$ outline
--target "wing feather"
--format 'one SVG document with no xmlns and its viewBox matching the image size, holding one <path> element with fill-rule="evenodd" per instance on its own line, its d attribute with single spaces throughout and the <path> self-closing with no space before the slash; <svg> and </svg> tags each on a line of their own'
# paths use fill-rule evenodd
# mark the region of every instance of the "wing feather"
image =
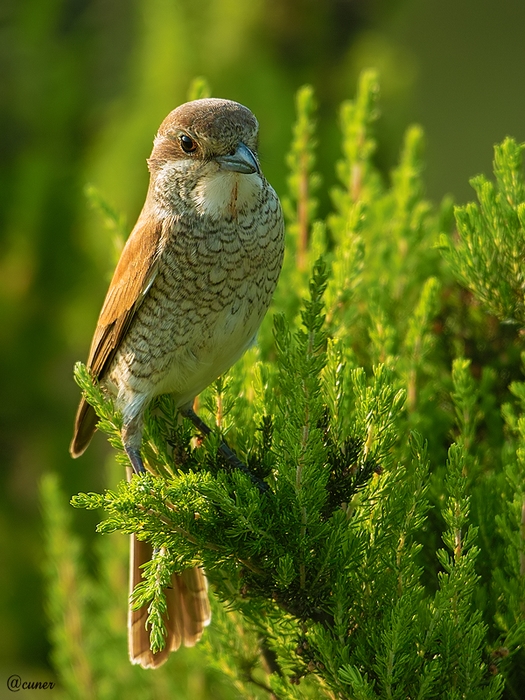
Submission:
<svg viewBox="0 0 525 700">
<path fill-rule="evenodd" d="M 92 342 L 87 365 L 94 379 L 102 379 L 107 371 L 137 311 L 154 281 L 158 267 L 158 260 L 162 246 L 165 221 L 147 215 L 143 212 L 126 243 L 116 268 L 102 308 Z M 77 457 L 85 451 L 96 428 L 97 419 L 91 406 L 82 397 L 76 416 L 74 434 L 70 449 L 72 456 Z"/>
<path fill-rule="evenodd" d="M 95 379 L 101 379 L 107 370 L 138 309 L 155 278 L 157 271 L 157 263 L 161 247 L 163 227 L 161 222 L 157 221 L 156 225 L 152 225 L 152 220 L 142 216 L 137 223 L 124 248 L 116 268 L 103 305 L 92 342 L 87 365 Z"/>
</svg>

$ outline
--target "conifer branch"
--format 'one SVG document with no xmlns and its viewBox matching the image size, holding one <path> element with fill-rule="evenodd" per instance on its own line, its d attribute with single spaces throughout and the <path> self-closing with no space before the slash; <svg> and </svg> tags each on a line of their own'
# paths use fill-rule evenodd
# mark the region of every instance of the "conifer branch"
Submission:
<svg viewBox="0 0 525 700">
<path fill-rule="evenodd" d="M 73 506 L 104 512 L 99 533 L 134 533 L 156 552 L 133 596 L 134 606 L 146 604 L 153 649 L 164 646 L 164 587 L 172 574 L 202 565 L 209 581 L 213 619 L 196 651 L 199 669 L 213 667 L 238 695 L 249 698 L 370 700 L 449 697 L 518 700 L 525 678 L 525 388 L 515 365 L 522 345 L 525 188 L 521 167 L 523 147 L 509 138 L 495 149 L 494 182 L 481 176 L 472 180 L 479 203 L 456 208 L 457 236 L 451 236 L 452 206 L 448 199 L 437 212 L 423 197 L 422 166 L 423 134 L 419 126 L 408 128 L 397 165 L 389 179 L 373 163 L 379 91 L 376 74 L 367 70 L 360 79 L 356 97 L 341 107 L 342 145 L 332 209 L 324 221 L 317 220 L 316 105 L 312 88 L 300 89 L 289 164 L 289 195 L 284 204 L 289 225 L 289 249 L 275 301 L 278 313 L 261 328 L 261 343 L 201 394 L 199 412 L 215 430 L 203 440 L 188 421 L 181 420 L 170 396 L 156 398 L 146 416 L 142 453 L 148 472 L 127 482 L 122 468 L 129 465 L 120 440 L 121 418 L 110 399 L 79 363 L 74 375 L 116 452 L 119 484 L 100 493 L 77 494 Z M 101 570 L 114 573 L 91 579 L 66 518 L 53 519 L 58 497 L 47 497 L 48 552 L 56 572 L 48 571 L 56 664 L 67 691 L 84 683 L 87 697 L 131 695 L 139 688 L 149 697 L 171 697 L 180 691 L 174 674 L 179 655 L 147 679 L 124 661 L 125 647 L 115 601 L 127 600 L 123 574 L 115 575 L 112 546 L 100 545 Z M 219 449 L 225 434 L 233 450 L 269 489 L 262 494 L 245 474 L 230 468 Z M 191 87 L 191 99 L 210 94 L 203 80 Z"/>
</svg>

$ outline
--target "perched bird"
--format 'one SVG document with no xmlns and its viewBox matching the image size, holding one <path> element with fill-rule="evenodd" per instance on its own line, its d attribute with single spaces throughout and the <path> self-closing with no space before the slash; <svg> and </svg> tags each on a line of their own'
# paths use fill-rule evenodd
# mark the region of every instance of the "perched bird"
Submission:
<svg viewBox="0 0 525 700">
<path fill-rule="evenodd" d="M 284 224 L 278 197 L 261 172 L 258 156 L 258 122 L 249 109 L 231 100 L 203 99 L 185 103 L 170 113 L 160 126 L 149 161 L 150 182 L 145 204 L 118 262 L 98 320 L 87 364 L 92 375 L 112 395 L 123 417 L 122 442 L 136 474 L 145 471 L 140 453 L 144 412 L 151 400 L 161 394 L 172 393 L 180 411 L 203 428 L 192 408 L 194 397 L 239 359 L 253 341 L 272 298 L 282 264 L 284 245 Z M 149 669 L 159 666 L 182 642 L 189 647 L 198 641 L 211 616 L 203 570 L 196 568 L 175 576 L 168 592 L 168 637 L 165 650 L 152 654 L 145 624 L 146 609 L 129 612 L 129 648 L 131 661 Z M 97 418 L 93 409 L 83 398 L 79 405 L 70 452 L 76 458 L 85 451 L 96 429 Z M 141 579 L 140 567 L 151 555 L 150 547 L 133 536 L 131 563 L 131 588 Z"/>
</svg>

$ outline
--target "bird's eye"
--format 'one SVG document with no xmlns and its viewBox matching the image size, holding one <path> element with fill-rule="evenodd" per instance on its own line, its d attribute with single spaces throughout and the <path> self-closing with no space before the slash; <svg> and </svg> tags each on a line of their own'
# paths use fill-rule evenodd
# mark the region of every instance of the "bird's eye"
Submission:
<svg viewBox="0 0 525 700">
<path fill-rule="evenodd" d="M 197 147 L 197 143 L 189 136 L 186 134 L 181 134 L 180 139 L 181 147 L 185 153 L 191 153 L 195 151 Z"/>
</svg>

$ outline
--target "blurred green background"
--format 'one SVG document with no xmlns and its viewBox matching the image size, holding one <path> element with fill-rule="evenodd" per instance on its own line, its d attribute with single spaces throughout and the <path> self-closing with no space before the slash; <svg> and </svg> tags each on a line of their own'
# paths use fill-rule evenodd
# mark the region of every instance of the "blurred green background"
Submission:
<svg viewBox="0 0 525 700">
<path fill-rule="evenodd" d="M 0 496 L 0 670 L 3 678 L 23 668 L 42 670 L 49 664 L 41 578 L 42 544 L 38 491 L 41 474 L 57 470 L 67 494 L 102 488 L 108 449 L 99 435 L 86 455 L 73 463 L 67 452 L 79 393 L 72 379 L 73 362 L 85 358 L 113 263 L 114 244 L 99 215 L 91 210 L 84 195 L 84 185 L 92 182 L 125 218 L 129 231 L 141 207 L 147 184 L 146 161 L 157 126 L 169 111 L 185 100 L 193 77 L 206 76 L 214 95 L 238 100 L 253 109 L 261 124 L 261 157 L 265 173 L 280 194 L 286 190 L 285 156 L 291 136 L 295 90 L 306 81 L 314 86 L 319 103 L 319 169 L 323 175 L 322 214 L 326 213 L 338 149 L 337 109 L 342 100 L 353 95 L 359 71 L 366 66 L 379 69 L 382 88 L 378 162 L 386 175 L 396 159 L 402 133 L 410 122 L 421 122 L 427 135 L 427 194 L 436 203 L 448 192 L 460 203 L 471 197 L 468 178 L 479 172 L 491 173 L 492 144 L 508 135 L 525 140 L 525 3 L 521 0 L 293 0 L 4 0 L 0 2 L 0 460 L 3 469 Z M 79 532 L 92 532 L 96 518 L 84 512 L 74 514 Z"/>
</svg>

